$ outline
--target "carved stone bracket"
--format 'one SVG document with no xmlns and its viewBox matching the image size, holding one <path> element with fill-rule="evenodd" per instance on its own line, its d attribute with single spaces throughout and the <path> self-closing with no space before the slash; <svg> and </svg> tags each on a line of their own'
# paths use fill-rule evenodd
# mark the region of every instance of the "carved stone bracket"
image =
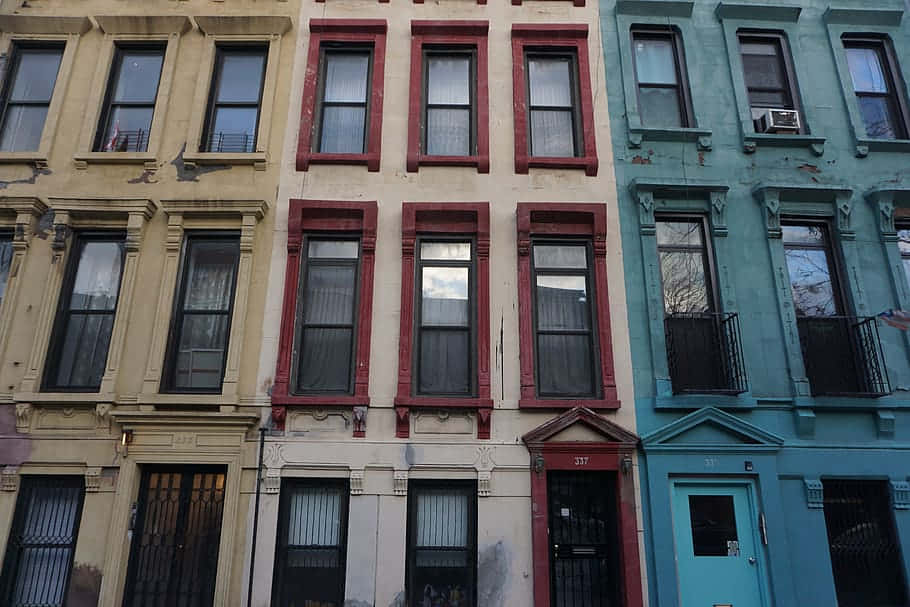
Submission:
<svg viewBox="0 0 910 607">
<path fill-rule="evenodd" d="M 0 473 L 0 491 L 10 492 L 14 492 L 18 490 L 19 480 L 19 468 L 16 466 L 5 466 Z"/>
<path fill-rule="evenodd" d="M 709 193 L 710 201 L 710 206 L 712 222 L 711 226 L 713 235 L 721 237 L 727 236 L 728 232 L 726 214 L 727 203 L 726 196 L 727 192 L 724 190 L 714 190 Z"/>
<path fill-rule="evenodd" d="M 395 496 L 406 496 L 408 487 L 408 470 L 394 470 L 393 478 L 394 480 L 394 484 L 393 488 Z"/>
<path fill-rule="evenodd" d="M 350 475 L 350 495 L 362 495 L 364 490 L 363 486 L 365 470 L 361 468 L 362 469 L 352 469 Z"/>
<path fill-rule="evenodd" d="M 877 221 L 882 241 L 887 242 L 897 242 L 897 232 L 894 221 L 894 212 L 897 207 L 910 208 L 910 187 L 906 186 L 902 188 L 891 188 L 873 189 L 866 193 L 865 197 L 869 204 L 876 210 Z"/>
<path fill-rule="evenodd" d="M 395 407 L 396 435 L 397 438 L 407 438 L 410 433 L 410 414 L 409 416 L 410 408 L 402 406 L 400 407 Z"/>
<path fill-rule="evenodd" d="M 893 410 L 888 410 L 882 409 L 875 412 L 878 437 L 880 439 L 893 439 L 895 435 L 895 426 L 896 418 Z"/>
<path fill-rule="evenodd" d="M 850 222 L 853 203 L 852 191 L 842 191 L 837 193 L 835 197 L 836 217 L 836 225 L 841 238 L 847 240 L 851 240 L 855 239 L 855 233 L 851 228 Z"/>
<path fill-rule="evenodd" d="M 698 181 L 683 179 L 636 179 L 629 185 L 631 193 L 639 208 L 640 234 L 645 235 L 653 235 L 656 231 L 655 211 L 657 206 L 656 198 L 673 200 L 681 198 L 692 200 L 700 200 L 701 207 L 711 215 L 712 233 L 716 236 L 727 236 L 727 222 L 726 215 L 727 205 L 726 194 L 730 187 L 720 181 Z M 667 210 L 680 210 L 678 207 Z M 689 205 L 685 210 L 691 210 Z"/>
<path fill-rule="evenodd" d="M 654 193 L 650 190 L 640 190 L 633 193 L 639 205 L 640 232 L 644 235 L 652 235 L 656 233 L 654 210 Z"/>
<path fill-rule="evenodd" d="M 759 203 L 763 205 L 763 212 L 768 238 L 781 238 L 780 211 L 780 190 L 770 188 L 762 190 L 760 194 L 757 198 Z"/>
<path fill-rule="evenodd" d="M 280 492 L 281 478 L 281 468 L 267 468 L 263 484 L 266 494 L 277 494 Z"/>
<path fill-rule="evenodd" d="M 822 482 L 818 479 L 803 479 L 806 493 L 807 506 L 811 509 L 823 509 L 823 487 Z"/>
<path fill-rule="evenodd" d="M 365 437 L 367 421 L 368 408 L 365 406 L 355 406 L 353 409 L 353 437 L 357 438 L 361 438 Z"/>
<path fill-rule="evenodd" d="M 110 421 L 109 414 L 112 407 L 112 403 L 97 403 L 95 407 L 95 411 L 96 423 L 98 428 L 109 427 L 110 425 Z"/>
<path fill-rule="evenodd" d="M 801 438 L 812 438 L 815 433 L 816 416 L 813 410 L 802 408 L 798 408 L 794 410 L 797 435 Z"/>
<path fill-rule="evenodd" d="M 24 433 L 29 432 L 32 415 L 34 411 L 33 406 L 29 403 L 16 403 L 16 428 L 17 432 Z"/>
<path fill-rule="evenodd" d="M 478 471 L 478 480 L 477 484 L 478 490 L 478 497 L 488 497 L 491 495 L 492 471 Z"/>
<path fill-rule="evenodd" d="M 477 413 L 477 438 L 481 440 L 490 439 L 491 433 L 492 414 L 493 408 L 478 408 Z"/>
<path fill-rule="evenodd" d="M 97 492 L 100 490 L 101 472 L 101 467 L 88 467 L 84 473 L 85 492 Z"/>
<path fill-rule="evenodd" d="M 271 410 L 272 430 L 283 432 L 285 429 L 285 424 L 287 416 L 287 407 L 283 406 L 272 406 Z"/>
<path fill-rule="evenodd" d="M 893 508 L 897 510 L 906 510 L 910 509 L 910 482 L 904 481 L 892 481 L 890 483 L 891 502 Z"/>
</svg>

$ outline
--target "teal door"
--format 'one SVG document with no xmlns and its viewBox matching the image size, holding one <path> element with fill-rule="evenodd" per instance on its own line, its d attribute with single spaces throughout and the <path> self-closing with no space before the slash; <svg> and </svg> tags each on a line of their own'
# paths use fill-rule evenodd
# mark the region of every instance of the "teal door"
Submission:
<svg viewBox="0 0 910 607">
<path fill-rule="evenodd" d="M 679 483 L 674 485 L 673 507 L 677 565 L 679 579 L 680 607 L 764 607 L 762 592 L 764 586 L 761 548 L 757 530 L 757 511 L 753 504 L 750 484 L 687 484 Z"/>
</svg>

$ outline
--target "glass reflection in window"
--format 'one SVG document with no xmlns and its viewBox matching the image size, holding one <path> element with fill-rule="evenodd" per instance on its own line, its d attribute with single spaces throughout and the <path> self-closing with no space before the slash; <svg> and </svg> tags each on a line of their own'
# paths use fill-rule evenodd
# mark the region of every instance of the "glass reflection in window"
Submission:
<svg viewBox="0 0 910 607">
<path fill-rule="evenodd" d="M 807 224 L 805 225 L 783 225 L 782 231 L 785 254 L 795 309 L 797 316 L 833 316 L 838 314 L 841 308 L 833 277 L 833 269 L 826 228 L 821 224 Z"/>
</svg>

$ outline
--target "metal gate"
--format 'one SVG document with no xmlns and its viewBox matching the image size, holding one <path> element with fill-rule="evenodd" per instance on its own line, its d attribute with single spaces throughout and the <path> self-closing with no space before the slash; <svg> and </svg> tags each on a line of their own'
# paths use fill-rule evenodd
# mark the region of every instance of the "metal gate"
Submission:
<svg viewBox="0 0 910 607">
<path fill-rule="evenodd" d="M 551 586 L 551 607 L 619 607 L 618 527 L 616 485 L 616 474 L 611 472 L 552 471 L 548 473 L 548 490 Z"/>
<path fill-rule="evenodd" d="M 208 607 L 213 605 L 224 497 L 225 470 L 218 467 L 156 467 L 143 470 L 132 538 L 132 544 L 123 607 Z"/>
</svg>

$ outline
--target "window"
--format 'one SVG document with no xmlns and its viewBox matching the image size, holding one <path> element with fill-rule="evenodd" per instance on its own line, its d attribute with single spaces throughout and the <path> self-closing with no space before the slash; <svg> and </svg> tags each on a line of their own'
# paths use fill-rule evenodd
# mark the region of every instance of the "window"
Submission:
<svg viewBox="0 0 910 607">
<path fill-rule="evenodd" d="M 782 234 L 786 259 L 794 305 L 797 316 L 816 317 L 834 316 L 844 312 L 829 242 L 827 225 L 822 223 L 782 225 Z"/>
<path fill-rule="evenodd" d="M 149 141 L 149 135 L 155 107 L 165 50 L 162 45 L 117 45 L 115 52 L 103 109 L 94 147 L 95 152 L 146 152 Z"/>
<path fill-rule="evenodd" d="M 757 118 L 768 108 L 798 110 L 798 97 L 796 92 L 794 72 L 785 36 L 775 33 L 740 32 L 738 36 L 743 67 L 745 83 L 753 119 Z"/>
<path fill-rule="evenodd" d="M 353 381 L 357 300 L 357 284 L 360 254 L 359 239 L 325 239 L 314 236 L 305 238 L 306 259 L 300 279 L 301 288 L 297 316 L 299 320 L 298 353 L 296 372 L 296 392 L 301 393 L 335 393 L 350 394 L 353 389 Z"/>
<path fill-rule="evenodd" d="M 311 19 L 307 75 L 304 84 L 303 104 L 297 158 L 297 170 L 306 171 L 311 162 L 353 164 L 366 164 L 370 171 L 379 171 L 386 24 L 384 20 L 326 19 Z"/>
<path fill-rule="evenodd" d="M 868 137 L 880 139 L 908 139 L 907 122 L 908 113 L 905 98 L 901 93 L 903 85 L 896 59 L 890 46 L 885 39 L 844 36 L 843 39 L 848 65 L 860 111 Z"/>
<path fill-rule="evenodd" d="M 349 486 L 345 480 L 287 479 L 282 482 L 275 574 L 273 603 L 279 607 L 310 606 L 341 607 L 344 602 Z"/>
<path fill-rule="evenodd" d="M 910 225 L 906 224 L 897 225 L 898 246 L 901 258 L 901 261 L 907 281 L 907 284 L 910 285 Z"/>
<path fill-rule="evenodd" d="M 162 387 L 165 391 L 186 392 L 220 392 L 222 383 L 229 339 L 239 253 L 239 240 L 235 237 L 197 235 L 188 237 L 185 244 L 179 291 L 176 299 L 166 366 L 166 378 Z"/>
<path fill-rule="evenodd" d="M 838 607 L 864 607 L 872 605 L 905 605 L 909 602 L 899 539 L 896 530 L 887 481 L 869 480 L 823 479 L 823 507 Z"/>
<path fill-rule="evenodd" d="M 9 60 L 9 69 L 3 92 L 3 103 L 2 126 L 0 130 L 0 151 L 7 152 L 38 151 L 51 99 L 53 94 L 64 49 L 63 45 L 35 45 L 17 42 L 13 44 Z"/>
<path fill-rule="evenodd" d="M 256 143 L 265 69 L 269 48 L 261 46 L 220 46 L 216 47 L 215 67 L 206 124 L 204 129 L 202 149 L 208 152 L 249 153 L 256 151 Z"/>
<path fill-rule="evenodd" d="M 638 88 L 638 104 L 642 125 L 649 127 L 690 127 L 694 125 L 686 76 L 684 55 L 680 36 L 674 30 L 642 29 L 632 29 L 633 55 Z"/>
<path fill-rule="evenodd" d="M 9 233 L 0 232 L 0 305 L 6 296 L 6 292 L 13 254 L 13 235 Z"/>
<path fill-rule="evenodd" d="M 424 53 L 425 76 L 423 138 L 423 153 L 432 156 L 473 156 L 476 148 L 475 82 L 476 58 L 472 51 L 452 51 L 426 49 Z"/>
<path fill-rule="evenodd" d="M 665 313 L 669 315 L 681 313 L 710 313 L 714 310 L 709 257 L 705 239 L 704 221 L 700 218 L 668 218 L 659 218 L 656 223 L 658 250 L 661 272 Z"/>
<path fill-rule="evenodd" d="M 82 476 L 22 476 L 0 582 L 0 593 L 10 607 L 29 607 L 36 605 L 51 607 L 62 607 L 65 602 L 81 516 L 84 494 Z"/>
<path fill-rule="evenodd" d="M 476 606 L 476 483 L 448 480 L 444 482 L 410 481 L 408 491 L 407 594 L 409 605 L 455 605 L 470 607 Z"/>
<path fill-rule="evenodd" d="M 584 168 L 588 176 L 597 174 L 597 160 L 594 139 L 593 106 L 588 62 L 587 25 L 535 25 L 515 24 L 512 29 L 513 63 L 516 67 L 513 85 L 513 98 L 515 117 L 515 164 L 517 173 L 527 173 L 529 167 L 555 168 Z"/>
<path fill-rule="evenodd" d="M 71 247 L 71 257 L 64 282 L 44 375 L 44 390 L 98 391 L 105 368 L 118 298 L 124 258 L 123 235 L 85 233 L 77 235 Z"/>
</svg>

